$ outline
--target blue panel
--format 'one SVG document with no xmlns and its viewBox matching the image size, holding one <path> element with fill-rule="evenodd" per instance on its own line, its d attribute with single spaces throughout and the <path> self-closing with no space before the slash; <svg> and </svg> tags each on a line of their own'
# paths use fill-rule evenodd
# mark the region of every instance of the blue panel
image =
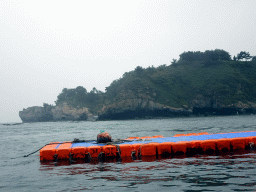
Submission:
<svg viewBox="0 0 256 192">
<path fill-rule="evenodd" d="M 122 143 L 119 145 L 126 144 L 137 144 L 141 143 L 142 144 L 154 142 L 160 143 L 167 142 L 189 141 L 197 140 L 201 140 L 218 139 L 227 138 L 232 139 L 230 138 L 247 137 L 256 136 L 256 132 L 255 131 L 253 132 L 248 132 L 232 133 L 214 134 L 191 136 L 170 137 L 160 138 L 156 138 L 148 139 L 140 141 L 135 140 L 128 142 Z M 95 142 L 78 143 L 74 143 L 72 144 L 72 148 L 75 147 L 83 147 L 96 146 L 94 145 L 100 146 L 104 146 L 104 144 L 98 144 L 94 141 Z M 55 147 L 57 148 L 56 149 L 60 146 L 59 145 Z"/>
<path fill-rule="evenodd" d="M 95 145 L 96 144 L 88 143 L 73 143 L 71 148 L 78 147 L 87 147 Z"/>
<path fill-rule="evenodd" d="M 56 149 L 62 144 L 58 144 L 55 148 Z"/>
</svg>

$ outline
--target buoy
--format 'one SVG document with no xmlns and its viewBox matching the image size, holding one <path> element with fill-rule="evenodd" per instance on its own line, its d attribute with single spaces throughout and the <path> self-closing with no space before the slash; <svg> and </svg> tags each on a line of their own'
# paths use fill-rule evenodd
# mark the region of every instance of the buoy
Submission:
<svg viewBox="0 0 256 192">
<path fill-rule="evenodd" d="M 111 135 L 107 132 L 103 131 L 101 131 L 97 136 L 97 142 L 100 143 L 107 143 L 112 141 Z"/>
</svg>

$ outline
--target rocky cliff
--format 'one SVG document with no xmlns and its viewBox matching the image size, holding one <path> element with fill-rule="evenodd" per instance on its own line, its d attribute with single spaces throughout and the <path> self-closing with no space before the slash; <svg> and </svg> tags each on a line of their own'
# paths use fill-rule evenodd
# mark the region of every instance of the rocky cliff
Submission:
<svg viewBox="0 0 256 192">
<path fill-rule="evenodd" d="M 149 92 L 135 91 L 129 90 L 127 91 L 123 91 L 118 94 L 113 103 L 105 106 L 103 108 L 98 114 L 98 120 L 117 119 L 124 119 L 145 118 L 160 117 L 181 116 L 186 116 L 192 114 L 192 110 L 185 106 L 182 108 L 176 108 L 168 106 L 155 102 L 154 97 L 150 96 Z"/>
<path fill-rule="evenodd" d="M 167 117 L 187 116 L 194 115 L 223 115 L 246 114 L 256 114 L 256 104 L 251 102 L 244 103 L 240 101 L 236 103 L 229 105 L 225 105 L 219 102 L 214 98 L 208 98 L 201 95 L 197 95 L 191 102 L 192 109 L 185 105 L 181 108 L 177 108 L 158 103 L 153 96 L 157 95 L 155 93 L 151 94 L 150 92 L 141 90 L 121 90 L 117 95 L 117 96 L 111 104 L 105 105 L 102 109 L 98 114 L 98 120 L 108 120 L 129 119 L 144 118 Z"/>
<path fill-rule="evenodd" d="M 87 120 L 91 120 L 93 119 L 93 115 L 88 111 L 88 108 L 75 108 L 70 106 L 66 103 L 64 103 L 58 106 L 50 106 L 52 107 L 46 106 L 42 107 L 38 106 L 30 107 L 19 112 L 20 119 L 24 122 L 36 122 L 57 121 L 74 121 Z"/>
<path fill-rule="evenodd" d="M 217 98 L 213 97 L 205 97 L 199 94 L 191 101 L 191 105 L 193 106 L 193 114 L 196 115 L 226 115 L 245 114 L 256 114 L 256 104 L 252 102 L 247 101 L 246 103 L 244 102 L 239 101 L 229 105 L 226 105 L 222 103 L 217 101 Z"/>
<path fill-rule="evenodd" d="M 48 121 L 52 121 L 52 115 L 47 113 L 44 108 L 45 107 L 34 106 L 33 107 L 29 107 L 26 109 L 22 109 L 24 110 L 19 112 L 19 116 L 23 122 L 37 122 Z"/>
<path fill-rule="evenodd" d="M 193 111 L 192 115 L 227 115 L 256 113 L 256 108 L 249 103 L 256 103 L 256 63 L 252 61 L 247 62 L 226 60 L 187 60 L 182 58 L 175 63 L 168 66 L 164 65 L 156 68 L 152 66 L 144 69 L 139 66 L 133 71 L 123 74 L 122 78 L 114 81 L 107 87 L 104 95 L 105 103 L 105 107 L 99 112 L 99 119 L 103 118 L 107 119 L 126 118 L 133 118 L 137 115 L 138 118 L 146 116 L 170 116 L 190 114 L 189 111 Z"/>
</svg>

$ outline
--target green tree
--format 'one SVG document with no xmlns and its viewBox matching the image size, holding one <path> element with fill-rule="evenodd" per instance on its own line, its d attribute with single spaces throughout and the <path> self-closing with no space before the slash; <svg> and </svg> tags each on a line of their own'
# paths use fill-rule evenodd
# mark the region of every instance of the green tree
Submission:
<svg viewBox="0 0 256 192">
<path fill-rule="evenodd" d="M 72 105 L 76 107 L 78 105 L 85 104 L 85 102 L 87 91 L 84 87 L 80 86 L 78 86 L 78 87 L 74 89 L 70 89 L 64 88 L 61 93 L 57 96 L 57 101 L 55 101 L 56 105 L 58 105 L 64 102 L 65 102 Z"/>
<path fill-rule="evenodd" d="M 216 56 L 216 58 L 219 58 L 216 60 L 231 60 L 231 56 L 230 55 L 227 51 L 219 49 L 215 49 L 214 52 Z"/>
<path fill-rule="evenodd" d="M 67 97 L 68 89 L 67 88 L 63 88 L 61 93 L 57 96 L 57 100 L 55 101 L 56 105 L 60 104 L 60 103 L 65 101 Z"/>
<path fill-rule="evenodd" d="M 237 58 L 238 60 L 242 60 L 245 59 L 246 61 L 252 58 L 252 56 L 250 56 L 249 52 L 243 51 L 241 51 L 241 52 L 237 54 Z"/>
<path fill-rule="evenodd" d="M 149 65 L 149 67 L 145 69 L 146 74 L 151 74 L 155 72 L 157 70 L 153 67 L 155 66 L 151 66 L 151 68 Z"/>
<path fill-rule="evenodd" d="M 180 60 L 184 60 L 191 61 L 197 60 L 196 59 L 194 52 L 190 51 L 186 52 L 183 52 L 183 53 L 178 56 L 180 56 Z"/>
<path fill-rule="evenodd" d="M 74 98 L 74 104 L 78 106 L 85 106 L 86 104 L 86 99 L 87 91 L 84 87 L 80 86 L 79 86 L 75 88 L 75 92 L 76 94 Z"/>
<path fill-rule="evenodd" d="M 204 60 L 208 61 L 212 60 L 213 56 L 213 51 L 207 50 L 204 52 Z"/>
<path fill-rule="evenodd" d="M 165 64 L 158 66 L 157 69 L 163 70 L 168 66 Z"/>
<path fill-rule="evenodd" d="M 171 64 L 176 64 L 177 63 L 177 59 L 173 59 L 171 62 Z"/>
<path fill-rule="evenodd" d="M 180 60 L 194 61 L 197 60 L 215 61 L 220 60 L 231 60 L 231 56 L 230 55 L 227 51 L 219 49 L 214 49 L 216 50 L 207 50 L 204 52 L 197 51 L 195 52 L 190 51 L 186 52 L 184 52 L 181 54 L 180 55 Z"/>
<path fill-rule="evenodd" d="M 254 56 L 250 56 L 249 52 L 247 52 L 246 57 L 245 56 L 246 61 L 252 58 Z"/>
<path fill-rule="evenodd" d="M 87 90 L 82 86 L 79 86 L 75 88 L 76 93 L 79 94 L 87 94 Z"/>
<path fill-rule="evenodd" d="M 141 66 L 137 66 L 135 69 L 135 73 L 137 76 L 141 76 L 142 75 L 144 70 L 143 69 Z"/>
</svg>

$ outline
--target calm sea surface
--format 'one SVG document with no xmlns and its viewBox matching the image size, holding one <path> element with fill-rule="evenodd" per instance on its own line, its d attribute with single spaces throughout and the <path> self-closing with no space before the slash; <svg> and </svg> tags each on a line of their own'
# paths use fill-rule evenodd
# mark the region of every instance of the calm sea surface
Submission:
<svg viewBox="0 0 256 192">
<path fill-rule="evenodd" d="M 147 161 L 137 160 L 130 162 L 110 162 L 100 163 L 96 162 L 86 163 L 78 163 L 70 165 L 49 163 L 45 164 L 40 163 L 39 158 L 39 152 L 25 158 L 23 156 L 35 151 L 50 142 L 57 141 L 72 141 L 76 138 L 88 140 L 96 139 L 96 135 L 102 130 L 109 132 L 114 140 L 120 138 L 124 139 L 131 136 L 152 136 L 156 135 L 171 136 L 181 133 L 201 132 L 216 133 L 223 132 L 252 131 L 256 131 L 256 115 L 249 116 L 207 117 L 146 120 L 120 121 L 86 122 L 60 122 L 30 123 L 8 126 L 0 125 L 1 136 L 0 145 L 0 191 L 16 192 L 27 191 L 56 191 L 60 192 L 73 191 L 175 191 L 256 191 L 256 152 L 252 151 L 242 154 L 228 154 L 224 156 L 208 156 L 200 155 L 192 157 L 159 159 L 148 159 Z"/>
</svg>

